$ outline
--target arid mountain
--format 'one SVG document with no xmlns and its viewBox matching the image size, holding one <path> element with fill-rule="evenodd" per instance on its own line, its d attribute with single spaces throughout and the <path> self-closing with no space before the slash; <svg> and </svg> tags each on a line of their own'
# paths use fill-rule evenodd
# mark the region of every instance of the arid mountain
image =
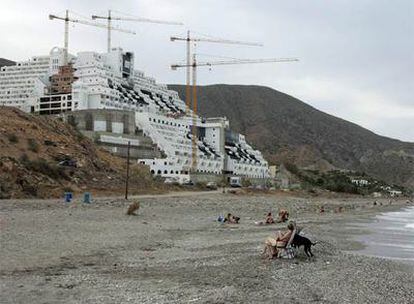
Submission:
<svg viewBox="0 0 414 304">
<path fill-rule="evenodd" d="M 124 191 L 126 166 L 125 160 L 114 156 L 98 147 L 90 140 L 82 135 L 71 126 L 61 121 L 56 118 L 30 115 L 14 108 L 0 106 L 0 198 L 51 197 L 62 197 L 64 191 L 70 190 L 79 193 L 86 191 L 107 194 L 121 193 Z M 154 181 L 148 170 L 141 165 L 135 164 L 131 166 L 130 193 L 135 193 L 162 190 L 164 186 Z"/>
<path fill-rule="evenodd" d="M 255 147 L 263 151 L 267 159 L 272 163 L 292 162 L 302 167 L 315 168 L 321 170 L 328 170 L 333 168 L 346 169 L 363 172 L 390 183 L 414 187 L 414 143 L 408 143 L 378 135 L 355 124 L 322 112 L 291 96 L 266 87 L 233 85 L 212 85 L 198 87 L 199 110 L 200 114 L 207 117 L 222 116 L 229 118 L 232 129 L 246 135 L 248 140 L 253 143 Z M 178 85 L 169 85 L 171 89 L 178 91 L 181 97 L 185 98 L 185 87 Z"/>
</svg>

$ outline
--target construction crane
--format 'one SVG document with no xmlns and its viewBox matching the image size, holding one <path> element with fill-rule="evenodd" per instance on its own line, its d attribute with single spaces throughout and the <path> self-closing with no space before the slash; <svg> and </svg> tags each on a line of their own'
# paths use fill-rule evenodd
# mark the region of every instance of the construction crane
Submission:
<svg viewBox="0 0 414 304">
<path fill-rule="evenodd" d="M 186 65 L 181 66 L 186 68 L 186 93 L 185 97 L 187 114 L 188 116 L 190 114 L 191 106 L 191 99 L 193 99 L 193 119 L 192 142 L 192 171 L 195 172 L 197 167 L 197 140 L 196 127 L 197 97 L 195 85 L 197 76 L 196 73 L 197 64 L 196 63 L 196 54 L 191 55 L 191 45 L 192 41 L 195 44 L 199 42 L 213 43 L 234 45 L 255 46 L 264 46 L 260 43 L 248 42 L 218 38 L 208 37 L 192 37 L 190 31 L 187 31 L 187 37 L 180 37 L 174 36 L 169 38 L 172 42 L 177 41 L 186 41 Z M 191 83 L 191 70 L 193 71 L 192 75 L 193 89 L 191 95 L 190 81 Z M 171 68 L 176 69 L 181 65 L 173 65 Z M 190 61 L 193 56 L 193 62 Z"/>
<path fill-rule="evenodd" d="M 70 11 L 66 10 L 65 17 L 62 17 L 50 14 L 49 17 L 50 20 L 57 19 L 65 21 L 65 25 L 64 44 L 64 65 L 67 65 L 68 61 L 68 47 L 69 41 L 68 43 L 69 37 L 69 22 L 76 23 L 98 27 L 103 28 L 107 28 L 107 26 L 103 24 L 95 23 L 83 20 L 76 19 L 72 18 L 69 17 L 69 12 Z M 137 34 L 133 31 L 131 31 L 118 28 L 111 27 L 111 29 L 117 31 L 132 34 Z"/>
<path fill-rule="evenodd" d="M 191 107 L 191 92 L 190 88 L 191 74 L 191 42 L 195 43 L 200 42 L 214 43 L 223 44 L 235 45 L 254 46 L 264 46 L 260 43 L 257 43 L 241 41 L 225 39 L 218 38 L 204 37 L 192 37 L 189 30 L 186 37 L 175 37 L 177 36 L 170 37 L 171 42 L 178 41 L 186 41 L 186 68 L 187 66 L 186 73 L 186 103 L 187 115 Z"/>
<path fill-rule="evenodd" d="M 193 54 L 192 58 L 192 62 L 189 64 L 175 64 L 171 65 L 171 70 L 176 70 L 179 68 L 183 68 L 192 69 L 192 87 L 193 111 L 192 116 L 193 120 L 192 133 L 192 161 L 191 168 L 194 173 L 197 169 L 197 130 L 196 126 L 197 120 L 196 116 L 197 114 L 197 87 L 196 89 L 197 81 L 197 67 L 202 66 L 207 66 L 209 67 L 219 65 L 249 64 L 261 63 L 280 62 L 291 62 L 300 61 L 296 58 L 279 58 L 257 59 L 244 59 L 226 60 L 211 62 L 197 62 L 196 55 L 197 54 Z"/>
<path fill-rule="evenodd" d="M 145 18 L 137 17 L 116 17 L 112 16 L 112 14 L 111 10 L 108 10 L 108 16 L 101 16 L 93 15 L 91 16 L 93 20 L 98 19 L 103 19 L 107 20 L 107 31 L 108 29 L 107 38 L 107 44 L 108 52 L 110 52 L 111 46 L 111 20 L 124 21 L 143 22 L 170 25 L 183 25 L 183 23 L 179 22 L 169 21 L 157 20 Z"/>
</svg>

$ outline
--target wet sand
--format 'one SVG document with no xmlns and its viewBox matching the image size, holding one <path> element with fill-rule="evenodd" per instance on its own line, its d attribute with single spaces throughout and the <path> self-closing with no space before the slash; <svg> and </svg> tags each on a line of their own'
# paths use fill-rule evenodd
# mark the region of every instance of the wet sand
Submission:
<svg viewBox="0 0 414 304">
<path fill-rule="evenodd" d="M 390 207 L 385 199 L 383 206 L 372 206 L 372 199 L 352 198 L 344 199 L 287 197 L 283 195 L 240 195 L 212 193 L 208 195 L 189 194 L 179 197 L 162 196 L 141 198 L 141 208 L 138 216 L 126 216 L 127 203 L 112 199 L 101 199 L 88 206 L 77 203 L 66 205 L 57 201 L 0 201 L 1 246 L 0 251 L 0 303 L 414 303 L 414 268 L 398 262 L 358 255 L 348 251 L 364 248 L 362 244 L 353 240 L 353 236 L 364 234 L 364 230 L 345 228 L 347 223 L 367 220 L 379 212 L 396 209 L 406 204 L 394 201 Z M 256 226 L 253 222 L 264 218 L 265 213 L 271 210 L 276 213 L 279 208 L 287 208 L 307 236 L 318 243 L 313 249 L 315 258 L 307 259 L 301 250 L 295 260 L 265 260 L 260 255 L 264 239 L 286 225 Z M 231 212 L 242 217 L 240 225 L 222 225 L 215 221 L 218 215 Z M 333 211 L 343 205 L 344 211 L 338 214 Z M 318 211 L 323 204 L 326 212 L 320 215 Z"/>
</svg>

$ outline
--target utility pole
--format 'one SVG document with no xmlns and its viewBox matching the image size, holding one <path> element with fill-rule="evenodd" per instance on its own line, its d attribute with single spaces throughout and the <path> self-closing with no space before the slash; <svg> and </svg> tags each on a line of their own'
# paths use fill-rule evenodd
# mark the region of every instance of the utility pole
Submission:
<svg viewBox="0 0 414 304">
<path fill-rule="evenodd" d="M 128 200 L 129 181 L 129 173 L 130 155 L 130 141 L 128 141 L 127 152 L 127 158 L 126 175 L 126 180 L 125 195 L 125 199 Z"/>
</svg>

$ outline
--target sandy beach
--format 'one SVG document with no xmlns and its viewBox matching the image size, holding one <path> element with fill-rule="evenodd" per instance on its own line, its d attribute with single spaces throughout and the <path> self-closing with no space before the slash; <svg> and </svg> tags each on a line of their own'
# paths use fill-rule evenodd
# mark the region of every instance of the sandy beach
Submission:
<svg viewBox="0 0 414 304">
<path fill-rule="evenodd" d="M 233 195 L 216 193 L 205 195 L 190 193 L 179 196 L 166 195 L 157 197 L 146 196 L 139 199 L 141 206 L 137 216 L 125 216 L 128 203 L 112 198 L 98 199 L 88 206 L 77 202 L 67 205 L 58 200 L 0 201 L 1 246 L 0 251 L 0 303 L 414 303 L 414 267 L 400 262 L 363 256 L 356 253 L 364 246 L 352 237 L 367 232 L 360 229 L 343 228 L 350 222 L 365 221 L 380 212 L 396 210 L 405 205 L 405 200 L 397 201 L 379 200 L 377 206 L 372 206 L 373 199 L 352 198 L 297 197 L 280 194 Z M 277 212 L 279 208 L 288 208 L 292 217 L 303 229 L 303 234 L 319 243 L 312 248 L 316 257 L 307 259 L 301 249 L 295 260 L 267 260 L 260 257 L 264 240 L 286 224 L 258 226 L 253 222 L 263 219 L 267 211 Z M 241 217 L 241 225 L 223 225 L 216 221 L 218 215 L 230 212 Z M 325 208 L 324 215 L 317 212 L 322 204 Z M 343 212 L 334 212 L 339 206 L 343 206 Z"/>
</svg>

